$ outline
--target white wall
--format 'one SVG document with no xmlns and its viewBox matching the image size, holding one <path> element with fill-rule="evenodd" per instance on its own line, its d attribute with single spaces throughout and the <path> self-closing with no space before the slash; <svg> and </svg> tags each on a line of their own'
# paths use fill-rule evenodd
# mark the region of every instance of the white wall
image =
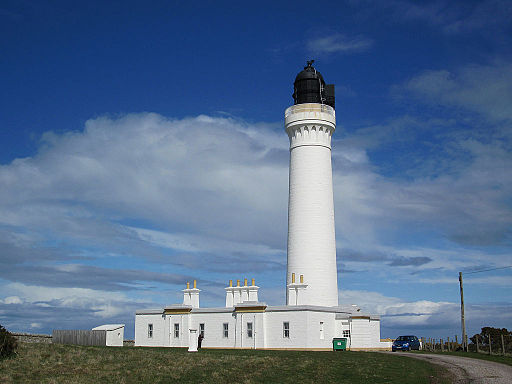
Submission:
<svg viewBox="0 0 512 384">
<path fill-rule="evenodd" d="M 265 319 L 266 328 L 265 337 L 265 342 L 266 348 L 305 348 L 305 339 L 304 337 L 307 333 L 307 324 L 304 320 L 304 312 L 297 312 L 286 311 L 282 312 L 265 312 Z M 283 322 L 289 322 L 290 328 L 289 338 L 285 338 L 283 334 Z"/>
<path fill-rule="evenodd" d="M 235 326 L 236 324 L 235 319 L 232 315 L 232 312 L 224 312 L 219 313 L 191 313 L 191 328 L 195 328 L 199 331 L 199 323 L 205 323 L 205 334 L 202 343 L 202 347 L 206 348 L 210 347 L 221 348 L 235 348 Z M 225 338 L 223 334 L 223 324 L 228 322 L 228 338 Z"/>
<path fill-rule="evenodd" d="M 343 337 L 343 330 L 347 329 L 351 331 L 351 336 L 347 346 L 353 349 L 370 349 L 387 348 L 380 341 L 380 321 L 376 319 L 363 318 L 359 319 L 334 319 L 337 315 L 333 312 L 309 310 L 283 310 L 247 313 L 235 312 L 217 312 L 163 315 L 159 314 L 136 314 L 135 329 L 135 346 L 155 346 L 188 347 L 188 335 L 190 327 L 199 331 L 201 322 L 205 324 L 205 336 L 202 343 L 203 348 L 241 348 L 300 349 L 304 348 L 319 349 L 332 349 L 332 338 L 337 337 Z M 283 322 L 288 322 L 290 331 L 289 339 L 283 336 Z M 249 338 L 247 334 L 247 322 L 253 322 L 253 337 Z M 147 330 L 149 323 L 153 324 L 153 339 L 148 339 Z M 174 323 L 180 324 L 180 334 L 178 338 L 174 337 Z M 228 324 L 228 338 L 224 337 L 223 326 L 224 322 Z M 323 325 L 323 339 L 321 329 L 321 321 Z"/>
<path fill-rule="evenodd" d="M 135 320 L 135 346 L 169 346 L 168 329 L 166 329 L 166 321 L 162 314 L 137 314 Z M 153 324 L 153 338 L 148 338 L 148 324 Z"/>
<path fill-rule="evenodd" d="M 114 330 L 108 331 L 106 331 L 106 346 L 123 346 L 124 336 L 124 327 L 120 327 L 120 328 Z"/>
<path fill-rule="evenodd" d="M 172 347 L 188 347 L 189 329 L 191 328 L 189 322 L 189 314 L 165 314 L 166 329 L 168 330 L 168 345 Z M 177 338 L 175 332 L 175 324 L 179 324 L 179 333 Z"/>
<path fill-rule="evenodd" d="M 332 348 L 332 340 L 335 336 L 335 313 L 319 312 L 309 311 L 307 314 L 307 324 L 308 328 L 307 339 L 307 348 Z M 323 338 L 321 338 L 322 334 L 321 329 L 321 321 L 323 324 Z"/>
<path fill-rule="evenodd" d="M 351 338 L 350 349 L 375 349 L 386 348 L 387 344 L 382 344 L 380 341 L 380 319 L 372 319 L 364 318 L 362 319 L 351 319 Z"/>
</svg>

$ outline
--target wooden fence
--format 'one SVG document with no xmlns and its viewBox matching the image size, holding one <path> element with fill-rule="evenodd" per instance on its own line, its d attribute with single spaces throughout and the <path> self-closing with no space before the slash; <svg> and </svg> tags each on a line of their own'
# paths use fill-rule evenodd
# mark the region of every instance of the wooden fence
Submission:
<svg viewBox="0 0 512 384">
<path fill-rule="evenodd" d="M 75 345 L 98 346 L 106 346 L 106 331 L 102 330 L 53 330 L 52 335 L 52 343 L 59 344 L 71 344 Z"/>
<path fill-rule="evenodd" d="M 512 335 L 502 335 L 493 341 L 490 336 L 485 339 L 478 335 L 475 335 L 475 344 L 469 339 L 468 351 L 473 352 L 507 356 L 512 354 Z M 464 350 L 461 342 L 460 344 L 458 338 L 456 335 L 454 338 L 447 337 L 446 339 L 426 338 L 421 338 L 423 350 L 435 352 L 436 351 L 445 352 L 460 351 Z"/>
</svg>

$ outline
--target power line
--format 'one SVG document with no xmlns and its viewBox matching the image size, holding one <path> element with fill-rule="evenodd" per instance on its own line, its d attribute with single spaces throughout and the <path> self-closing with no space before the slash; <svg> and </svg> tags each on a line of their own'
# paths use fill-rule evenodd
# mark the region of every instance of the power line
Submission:
<svg viewBox="0 0 512 384">
<path fill-rule="evenodd" d="M 512 268 L 512 265 L 508 266 L 494 268 L 481 270 L 480 270 L 469 272 L 464 272 L 465 275 L 470 274 L 472 274 L 477 273 L 490 271 L 504 269 L 508 268 Z"/>
</svg>

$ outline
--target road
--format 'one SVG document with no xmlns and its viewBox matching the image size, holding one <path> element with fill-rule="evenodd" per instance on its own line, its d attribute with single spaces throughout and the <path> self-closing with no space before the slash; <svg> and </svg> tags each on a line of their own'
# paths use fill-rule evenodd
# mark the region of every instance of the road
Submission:
<svg viewBox="0 0 512 384">
<path fill-rule="evenodd" d="M 449 355 L 429 354 L 405 353 L 395 353 L 405 355 L 409 357 L 426 360 L 432 363 L 440 365 L 447 368 L 456 378 L 455 384 L 512 384 L 512 366 L 479 359 Z"/>
</svg>

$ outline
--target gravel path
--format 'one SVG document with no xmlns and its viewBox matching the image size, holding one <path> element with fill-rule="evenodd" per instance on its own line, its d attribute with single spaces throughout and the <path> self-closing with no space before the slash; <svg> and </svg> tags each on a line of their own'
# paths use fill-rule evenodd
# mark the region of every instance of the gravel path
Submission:
<svg viewBox="0 0 512 384">
<path fill-rule="evenodd" d="M 479 359 L 449 355 L 427 354 L 405 353 L 398 353 L 409 357 L 426 360 L 432 363 L 445 367 L 453 373 L 456 379 L 453 383 L 460 384 L 512 384 L 512 366 Z"/>
</svg>

